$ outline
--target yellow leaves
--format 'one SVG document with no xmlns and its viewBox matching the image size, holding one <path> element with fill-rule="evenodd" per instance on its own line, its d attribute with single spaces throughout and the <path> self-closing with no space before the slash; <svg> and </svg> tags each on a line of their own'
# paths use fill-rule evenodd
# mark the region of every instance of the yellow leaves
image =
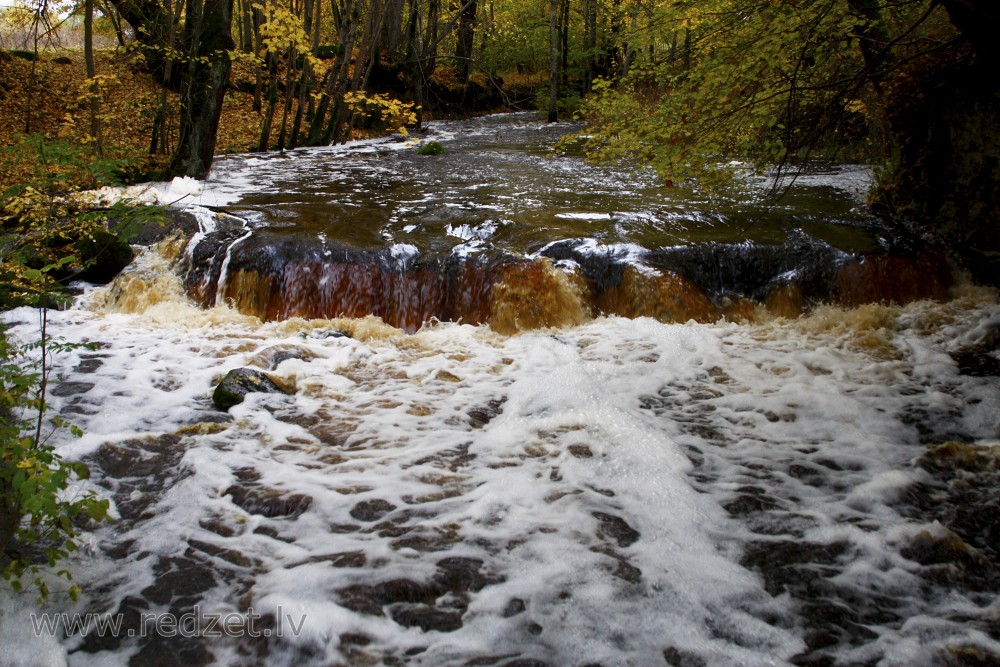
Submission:
<svg viewBox="0 0 1000 667">
<path fill-rule="evenodd" d="M 344 103 L 356 114 L 369 121 L 378 121 L 386 128 L 395 128 L 395 131 L 405 136 L 408 134 L 406 126 L 416 124 L 416 112 L 413 104 L 409 102 L 403 102 L 383 94 L 368 94 L 360 91 L 346 93 L 343 98 Z"/>
<path fill-rule="evenodd" d="M 844 107 L 845 111 L 852 113 L 858 113 L 863 115 L 867 118 L 869 115 L 869 110 L 867 105 L 862 99 L 851 99 L 845 103 Z"/>
<path fill-rule="evenodd" d="M 81 89 L 90 89 L 92 85 L 96 86 L 99 89 L 104 90 L 108 89 L 111 85 L 120 83 L 120 79 L 118 75 L 114 73 L 98 73 L 93 77 L 85 79 L 81 82 Z"/>
<path fill-rule="evenodd" d="M 66 112 L 60 125 L 56 136 L 61 139 L 70 139 L 77 135 L 78 131 L 76 125 L 77 121 L 74 115 L 70 112 Z"/>
<path fill-rule="evenodd" d="M 33 187 L 28 186 L 19 193 L 15 194 L 6 198 L 0 209 L 5 215 L 14 218 L 19 218 L 30 217 L 40 208 L 44 205 L 48 198 L 42 193 Z"/>
<path fill-rule="evenodd" d="M 264 64 L 264 59 L 256 54 L 239 50 L 231 50 L 226 53 L 232 63 L 242 63 L 252 67 L 260 66 Z"/>
<path fill-rule="evenodd" d="M 260 28 L 262 52 L 252 56 L 258 64 L 263 63 L 263 58 L 268 54 L 287 54 L 290 60 L 301 58 L 303 64 L 307 66 L 316 79 L 321 79 L 328 69 L 327 63 L 312 53 L 312 40 L 305 30 L 302 18 L 289 8 L 275 3 L 255 2 L 254 6 L 264 13 L 265 21 Z M 247 57 L 231 51 L 230 58 L 234 60 Z"/>
<path fill-rule="evenodd" d="M 75 53 L 70 64 L 52 63 L 52 52 L 46 52 L 36 64 L 35 79 L 32 85 L 29 63 L 15 59 L 0 66 L 0 87 L 7 92 L 0 96 L 0 191 L 15 184 L 36 181 L 42 176 L 49 181 L 45 189 L 58 190 L 93 187 L 94 180 L 105 182 L 110 171 L 102 167 L 95 173 L 95 165 L 85 159 L 92 151 L 88 146 L 90 128 L 89 117 L 90 82 L 85 75 L 82 59 Z M 105 154 L 117 168 L 128 168 L 129 163 L 147 159 L 151 123 L 161 89 L 134 64 L 139 54 L 104 51 L 97 51 L 97 75 L 95 79 L 101 99 L 102 134 Z M 25 144 L 16 137 L 25 130 L 26 116 L 31 113 L 31 132 L 40 134 L 47 140 L 58 140 L 63 147 L 69 144 L 84 147 L 75 168 L 71 170 L 61 168 L 51 147 L 39 148 L 36 142 Z M 177 99 L 172 92 L 169 100 Z"/>
<path fill-rule="evenodd" d="M 305 33 L 302 20 L 292 11 L 287 7 L 272 3 L 260 8 L 265 11 L 266 21 L 261 27 L 262 43 L 266 52 L 271 53 L 278 53 L 292 48 L 299 53 L 309 53 L 311 49 L 310 37 Z"/>
</svg>

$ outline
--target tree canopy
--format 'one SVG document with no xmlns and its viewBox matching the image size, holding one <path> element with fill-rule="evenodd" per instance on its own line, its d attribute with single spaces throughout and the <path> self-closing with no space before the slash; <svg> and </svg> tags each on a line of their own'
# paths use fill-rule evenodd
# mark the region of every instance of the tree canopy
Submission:
<svg viewBox="0 0 1000 667">
<path fill-rule="evenodd" d="M 666 182 L 696 176 L 709 186 L 727 182 L 727 164 L 783 168 L 820 156 L 885 163 L 876 205 L 888 218 L 941 231 L 948 242 L 965 244 L 988 266 L 1000 243 L 997 221 L 998 145 L 998 15 L 991 0 L 455 0 L 204 0 L 109 0 L 95 4 L 122 43 L 134 43 L 165 90 L 150 129 L 150 152 L 172 155 L 169 173 L 204 177 L 211 163 L 220 106 L 226 91 L 238 87 L 253 92 L 260 125 L 256 149 L 267 150 L 340 141 L 365 124 L 400 130 L 436 109 L 462 110 L 490 98 L 546 110 L 550 121 L 580 107 L 587 152 L 593 159 L 635 158 L 657 169 Z M 238 61 L 252 70 L 252 81 L 230 79 L 230 63 Z M 517 81 L 528 87 L 528 95 L 511 93 Z M 29 0 L 42 13 L 47 0 Z"/>
<path fill-rule="evenodd" d="M 595 158 L 634 156 L 652 165 L 668 180 L 694 175 L 710 178 L 725 158 L 747 159 L 758 168 L 824 153 L 850 150 L 868 157 L 879 157 L 892 148 L 891 105 L 904 103 L 898 96 L 910 76 L 953 54 L 958 34 L 943 7 L 930 2 L 888 2 L 872 0 L 819 0 L 752 2 L 745 0 L 711 0 L 698 2 L 670 2 L 654 6 L 645 25 L 636 25 L 630 36 L 631 61 L 624 77 L 601 80 L 583 110 L 589 124 L 587 145 Z M 656 48 L 665 37 L 683 34 L 683 48 L 665 50 Z"/>
<path fill-rule="evenodd" d="M 996 281 L 1000 238 L 1000 83 L 997 78 L 999 13 L 989 0 L 681 0 L 637 5 L 624 40 L 625 54 L 618 75 L 601 79 L 582 108 L 589 127 L 582 133 L 589 156 L 598 159 L 636 158 L 656 168 L 666 182 L 693 176 L 710 185 L 724 183 L 732 176 L 731 159 L 761 169 L 777 165 L 780 170 L 819 156 L 862 160 L 883 165 L 873 203 L 876 210 L 889 220 L 948 244 L 979 278 Z"/>
</svg>

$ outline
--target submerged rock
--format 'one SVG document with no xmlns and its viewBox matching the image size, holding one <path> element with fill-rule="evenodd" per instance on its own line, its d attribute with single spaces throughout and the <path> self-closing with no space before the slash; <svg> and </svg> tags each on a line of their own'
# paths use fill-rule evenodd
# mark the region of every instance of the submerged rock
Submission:
<svg viewBox="0 0 1000 667">
<path fill-rule="evenodd" d="M 996 377 L 1000 376 L 1000 325 L 992 324 L 978 342 L 960 348 L 949 354 L 958 365 L 960 374 L 981 377 Z"/>
<path fill-rule="evenodd" d="M 952 564 L 957 568 L 961 566 L 972 567 L 978 567 L 982 565 L 982 556 L 957 534 L 938 523 L 934 523 L 926 530 L 919 531 L 901 551 L 902 555 L 923 565 L 931 565 Z"/>
<path fill-rule="evenodd" d="M 445 611 L 426 604 L 402 604 L 390 609 L 390 615 L 397 624 L 408 628 L 417 627 L 426 632 L 434 631 L 443 632 L 450 632 L 460 629 L 463 625 L 461 613 L 454 611 Z"/>
<path fill-rule="evenodd" d="M 640 533 L 631 527 L 623 518 L 602 512 L 595 511 L 591 514 L 600 521 L 599 530 L 599 535 L 607 539 L 616 541 L 620 547 L 628 547 L 640 539 Z"/>
<path fill-rule="evenodd" d="M 663 651 L 663 656 L 669 666 L 676 667 L 703 667 L 707 664 L 704 659 L 693 653 L 673 647 L 669 647 Z"/>
<path fill-rule="evenodd" d="M 358 502 L 350 511 L 350 515 L 357 520 L 362 521 L 376 521 L 381 519 L 387 514 L 395 510 L 397 506 L 383 499 L 374 499 Z"/>
<path fill-rule="evenodd" d="M 906 556 L 923 564 L 948 563 L 962 570 L 961 575 L 971 587 L 981 590 L 1000 590 L 1000 498 L 995 491 L 1000 481 L 1000 444 L 970 444 L 953 441 L 930 447 L 918 460 L 918 465 L 933 477 L 933 483 L 917 489 L 910 496 L 923 518 L 933 520 L 931 532 L 916 536 Z"/>
<path fill-rule="evenodd" d="M 65 397 L 86 393 L 94 387 L 95 383 L 75 381 L 68 381 L 60 383 L 50 390 L 50 394 L 54 396 Z"/>
<path fill-rule="evenodd" d="M 398 578 L 371 585 L 365 584 L 352 585 L 339 590 L 340 605 L 359 613 L 376 616 L 388 616 L 399 625 L 407 628 L 416 627 L 424 631 L 452 632 L 463 627 L 462 618 L 468 608 L 471 592 L 477 592 L 488 586 L 503 583 L 503 578 L 483 571 L 485 563 L 479 558 L 449 557 L 438 561 L 436 574 L 427 583 L 404 578 Z"/>
<path fill-rule="evenodd" d="M 290 393 L 280 386 L 266 373 L 251 368 L 239 368 L 230 371 L 215 389 L 212 399 L 215 406 L 220 410 L 224 411 L 242 402 L 248 393 L 279 393 L 286 394 Z"/>
<path fill-rule="evenodd" d="M 269 518 L 296 517 L 304 513 L 311 507 L 313 500 L 311 496 L 299 493 L 288 494 L 281 490 L 261 487 L 254 485 L 242 485 L 238 484 L 229 487 L 224 491 L 223 496 L 231 496 L 234 503 L 250 514 L 255 514 Z"/>
</svg>

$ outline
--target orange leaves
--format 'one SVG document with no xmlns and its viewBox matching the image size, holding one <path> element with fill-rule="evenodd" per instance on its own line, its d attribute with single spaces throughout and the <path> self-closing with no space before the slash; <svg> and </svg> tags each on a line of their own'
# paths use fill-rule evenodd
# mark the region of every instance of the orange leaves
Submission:
<svg viewBox="0 0 1000 667">
<path fill-rule="evenodd" d="M 80 145 L 89 144 L 88 103 L 91 95 L 90 82 L 85 76 L 82 54 L 78 52 L 58 53 L 43 52 L 32 76 L 31 63 L 19 60 L 5 62 L 0 72 L 0 88 L 6 92 L 0 97 L 0 142 L 9 146 L 17 134 L 38 133 L 50 140 L 60 139 Z M 152 110 L 159 90 L 146 75 L 134 72 L 127 57 L 115 52 L 99 52 L 96 81 L 101 103 L 106 155 L 119 159 L 142 159 L 148 144 Z M 7 186 L 31 180 L 35 167 L 31 164 L 14 164 L 6 159 L 0 177 L 0 183 Z M 70 62 L 66 64 L 52 62 L 55 55 L 68 56 Z"/>
</svg>

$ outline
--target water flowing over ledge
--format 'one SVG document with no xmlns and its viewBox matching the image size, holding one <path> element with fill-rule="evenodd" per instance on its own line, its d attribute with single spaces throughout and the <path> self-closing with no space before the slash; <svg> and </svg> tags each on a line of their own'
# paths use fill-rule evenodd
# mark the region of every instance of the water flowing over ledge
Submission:
<svg viewBox="0 0 1000 667">
<path fill-rule="evenodd" d="M 220 220 L 205 208 L 195 209 L 208 225 L 191 248 L 184 271 L 187 292 L 205 308 L 226 301 L 245 313 L 268 319 L 375 315 L 410 332 L 429 320 L 489 323 L 502 332 L 578 323 L 597 315 L 649 316 L 665 321 L 740 319 L 761 305 L 778 314 L 797 315 L 816 301 L 849 305 L 886 300 L 899 303 L 921 298 L 944 298 L 952 278 L 944 257 L 898 243 L 864 211 L 863 196 L 871 177 L 866 167 L 838 167 L 804 173 L 777 204 L 768 195 L 769 181 L 762 178 L 736 199 L 707 198 L 690 186 L 664 188 L 650 171 L 590 165 L 573 155 L 549 156 L 557 140 L 570 126 L 541 124 L 532 115 L 516 114 L 432 125 L 423 138 L 360 142 L 343 147 L 301 150 L 282 155 L 233 157 L 219 163 L 215 177 L 191 203 L 225 205 Z M 435 157 L 418 155 L 416 143 L 431 138 L 442 141 L 448 153 Z"/>
<path fill-rule="evenodd" d="M 436 223 L 450 241 L 436 253 L 405 217 L 376 240 L 354 240 L 341 257 L 364 257 L 366 288 L 341 281 L 337 293 L 375 294 L 386 319 L 362 313 L 298 313 L 299 303 L 330 298 L 320 282 L 337 276 L 332 232 L 298 246 L 233 203 L 234 219 L 206 212 L 198 244 L 175 238 L 144 254 L 111 286 L 87 290 L 71 310 L 50 314 L 53 334 L 97 344 L 54 357 L 51 408 L 84 429 L 82 439 L 56 432 L 61 454 L 88 462 L 93 476 L 84 483 L 112 501 L 117 522 L 88 530 L 87 549 L 68 562 L 86 593 L 75 606 L 56 594 L 46 612 L 91 614 L 120 621 L 117 632 L 34 634 L 28 596 L 0 600 L 0 661 L 5 665 L 305 665 L 551 665 L 967 665 L 1000 660 L 997 473 L 1000 456 L 1000 302 L 990 290 L 938 287 L 942 300 L 868 304 L 875 277 L 933 274 L 885 254 L 845 263 L 859 249 L 817 241 L 801 227 L 771 229 L 745 256 L 734 241 L 700 239 L 704 253 L 687 253 L 679 246 L 576 233 L 500 248 L 517 225 L 451 218 Z M 213 387 L 234 367 L 266 372 L 284 390 L 254 393 L 224 413 L 212 404 Z M 490 322 L 490 327 L 416 317 L 441 296 L 421 289 L 443 276 L 456 286 L 463 322 Z M 810 249 L 833 267 L 796 291 L 786 243 Z M 792 312 L 808 301 L 816 284 L 851 286 L 804 315 L 787 320 L 771 291 L 779 285 Z M 235 620 L 226 633 L 156 631 L 159 619 L 190 619 L 197 628 L 220 616 Z M 593 228 L 628 216 L 567 206 L 551 218 Z M 35 313 L 23 308 L 2 315 L 13 336 L 31 340 Z M 742 297 L 763 300 L 738 321 L 718 317 Z M 825 233 L 864 232 L 865 225 L 840 222 Z M 302 281 L 295 291 L 258 287 L 285 279 Z M 680 288 L 700 270 L 707 280 L 693 292 Z"/>
</svg>

